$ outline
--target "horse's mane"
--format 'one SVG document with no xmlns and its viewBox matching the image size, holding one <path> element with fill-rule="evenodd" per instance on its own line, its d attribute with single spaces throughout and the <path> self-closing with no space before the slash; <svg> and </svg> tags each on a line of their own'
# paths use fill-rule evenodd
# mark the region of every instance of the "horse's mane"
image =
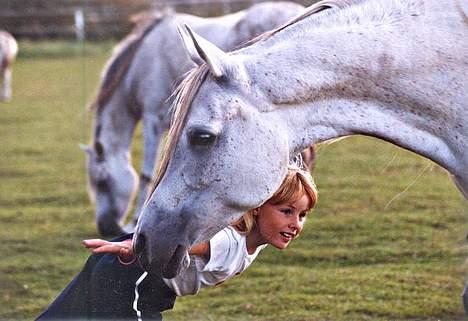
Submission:
<svg viewBox="0 0 468 321">
<path fill-rule="evenodd" d="M 266 40 L 291 26 L 296 24 L 315 14 L 324 11 L 324 13 L 309 21 L 315 25 L 326 26 L 331 25 L 359 25 L 367 23 L 377 24 L 392 23 L 402 19 L 403 17 L 420 13 L 422 0 L 405 1 L 399 0 L 372 1 L 360 0 L 323 0 L 309 7 L 301 15 L 270 31 L 263 33 L 246 44 L 250 45 L 257 42 Z M 338 10 L 326 10 L 327 9 L 340 9 Z"/>
<path fill-rule="evenodd" d="M 133 16 L 131 19 L 135 26 L 131 33 L 124 38 L 114 49 L 111 57 L 103 70 L 102 76 L 102 80 L 94 101 L 90 105 L 88 109 L 95 110 L 99 113 L 111 97 L 125 75 L 129 68 L 137 51 L 147 34 L 150 33 L 159 22 L 173 12 L 166 10 L 161 12 L 153 10 L 150 14 L 146 13 Z"/>
<path fill-rule="evenodd" d="M 341 9 L 356 3 L 364 0 L 324 0 L 316 3 L 307 8 L 302 14 L 275 28 L 260 35 L 245 43 L 240 50 L 244 47 L 249 46 L 256 42 L 263 41 L 270 38 L 274 35 L 290 26 L 295 24 L 301 21 L 314 14 L 324 11 L 324 10 L 336 8 Z"/>
<path fill-rule="evenodd" d="M 209 71 L 208 66 L 204 64 L 199 67 L 192 69 L 179 85 L 174 93 L 175 97 L 174 106 L 171 124 L 160 162 L 156 172 L 156 177 L 150 193 L 148 194 L 147 201 L 148 201 L 164 175 L 174 151 L 180 135 L 183 128 L 193 99 Z"/>
</svg>

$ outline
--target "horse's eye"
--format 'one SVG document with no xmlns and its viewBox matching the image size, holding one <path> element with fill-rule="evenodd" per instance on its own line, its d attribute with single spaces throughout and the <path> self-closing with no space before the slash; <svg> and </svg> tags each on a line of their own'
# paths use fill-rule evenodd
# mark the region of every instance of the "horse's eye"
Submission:
<svg viewBox="0 0 468 321">
<path fill-rule="evenodd" d="M 110 182 L 106 179 L 100 179 L 96 181 L 96 189 L 99 191 L 104 192 L 108 192 L 110 189 Z"/>
<path fill-rule="evenodd" d="M 200 146 L 207 146 L 211 145 L 215 142 L 217 135 L 218 134 L 212 131 L 212 130 L 205 128 L 194 128 L 189 131 L 188 135 L 189 141 L 191 145 Z"/>
</svg>

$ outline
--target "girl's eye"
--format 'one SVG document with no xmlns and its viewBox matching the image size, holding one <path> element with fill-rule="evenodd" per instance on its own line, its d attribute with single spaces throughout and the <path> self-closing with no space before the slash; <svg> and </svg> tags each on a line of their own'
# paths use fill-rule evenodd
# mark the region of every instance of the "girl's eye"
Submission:
<svg viewBox="0 0 468 321">
<path fill-rule="evenodd" d="M 289 208 L 285 208 L 287 209 L 282 209 L 281 212 L 287 215 L 288 215 L 292 214 L 292 210 Z"/>
</svg>

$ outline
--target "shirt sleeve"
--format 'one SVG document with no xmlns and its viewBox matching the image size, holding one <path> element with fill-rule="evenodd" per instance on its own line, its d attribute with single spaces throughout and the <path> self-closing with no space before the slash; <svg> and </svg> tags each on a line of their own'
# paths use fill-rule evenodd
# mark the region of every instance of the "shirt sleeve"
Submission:
<svg viewBox="0 0 468 321">
<path fill-rule="evenodd" d="M 228 263 L 232 261 L 232 256 L 235 255 L 236 249 L 234 248 L 238 246 L 238 242 L 232 237 L 231 231 L 227 229 L 224 229 L 219 232 L 209 241 L 210 245 L 210 258 L 205 266 L 202 271 L 219 272 L 223 272 L 229 269 L 230 264 Z"/>
</svg>

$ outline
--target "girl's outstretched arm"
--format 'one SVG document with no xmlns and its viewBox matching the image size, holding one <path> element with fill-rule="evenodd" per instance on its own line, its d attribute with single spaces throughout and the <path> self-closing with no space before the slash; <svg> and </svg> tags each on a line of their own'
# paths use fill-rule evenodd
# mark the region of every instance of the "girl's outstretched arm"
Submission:
<svg viewBox="0 0 468 321">
<path fill-rule="evenodd" d="M 128 239 L 120 242 L 112 242 L 100 239 L 90 239 L 82 241 L 82 243 L 86 248 L 91 249 L 94 254 L 113 254 L 118 256 L 125 262 L 133 261 L 134 257 L 132 239 Z M 205 242 L 194 246 L 189 250 L 189 254 L 207 257 L 209 260 L 210 252 L 210 247 L 209 242 Z"/>
<path fill-rule="evenodd" d="M 89 249 L 92 249 L 94 254 L 100 254 L 107 253 L 117 255 L 122 258 L 129 261 L 133 259 L 134 256 L 133 251 L 133 246 L 132 239 L 125 240 L 121 242 L 112 242 L 104 240 L 98 239 L 83 240 L 83 246 Z M 209 258 L 210 254 L 210 242 L 205 242 L 194 246 L 190 249 L 189 253 L 195 255 L 204 256 Z"/>
</svg>

